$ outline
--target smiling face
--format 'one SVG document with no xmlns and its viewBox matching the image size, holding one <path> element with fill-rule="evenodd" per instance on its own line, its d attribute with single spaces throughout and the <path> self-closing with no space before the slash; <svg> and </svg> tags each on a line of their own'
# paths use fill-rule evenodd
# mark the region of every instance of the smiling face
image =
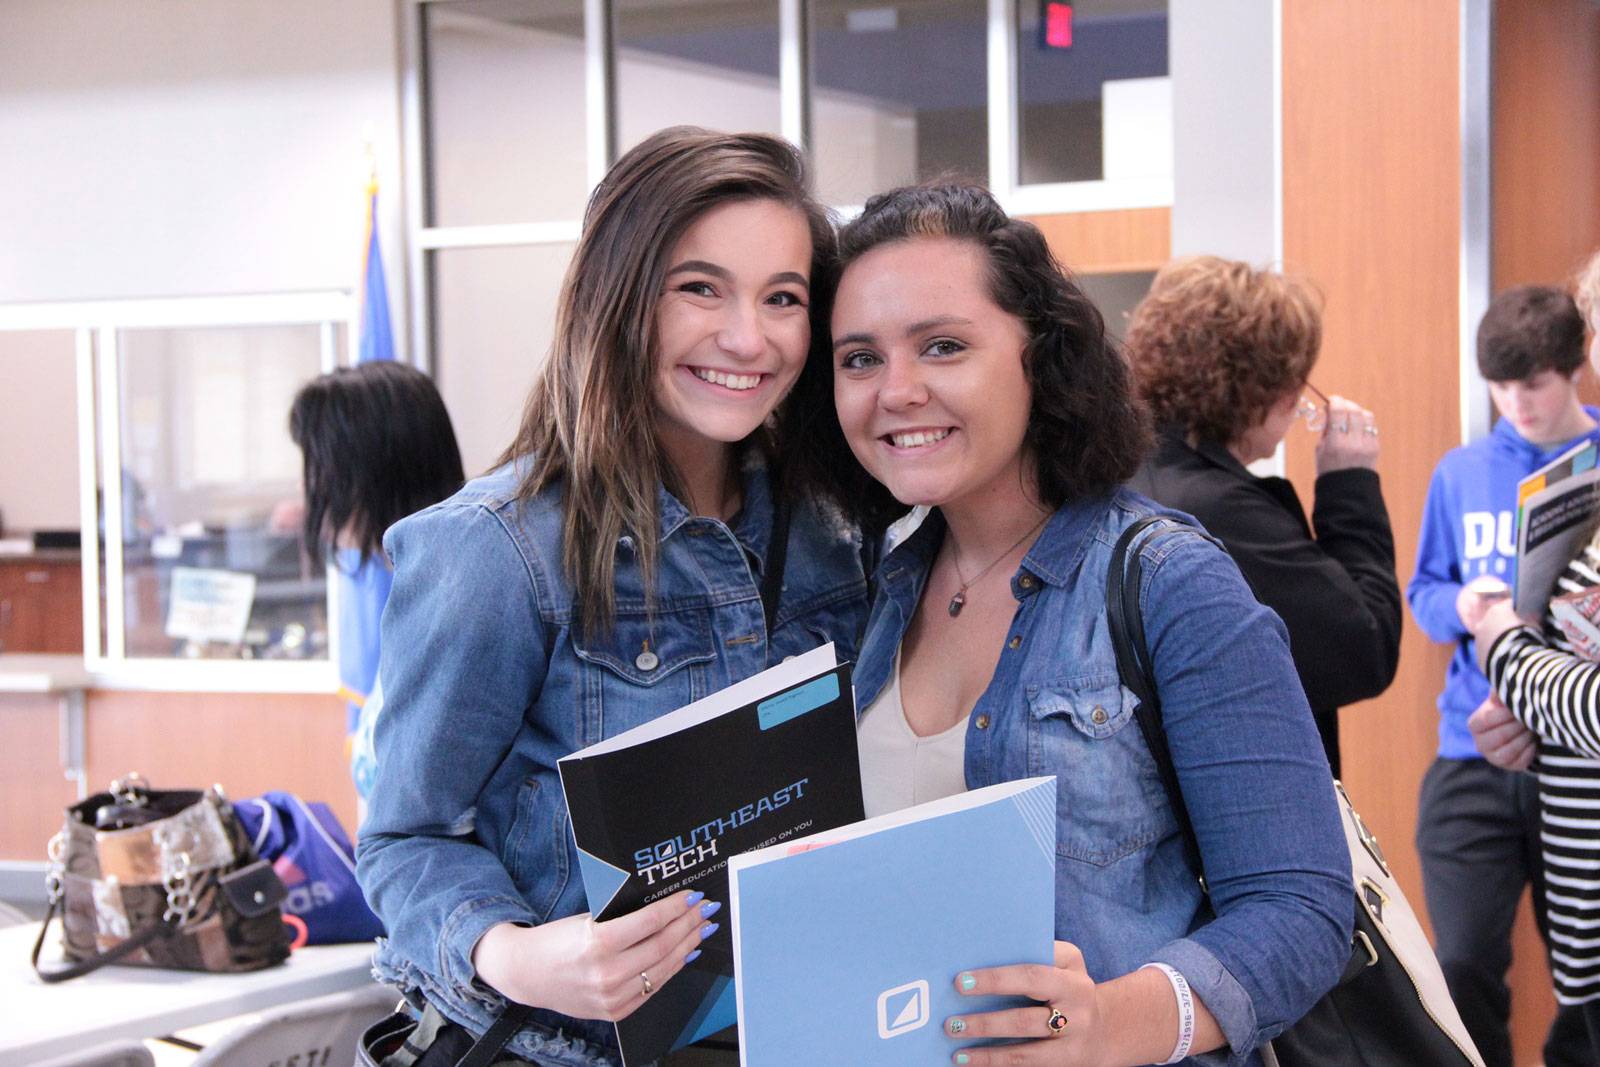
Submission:
<svg viewBox="0 0 1600 1067">
<path fill-rule="evenodd" d="M 988 291 L 986 253 L 974 243 L 941 237 L 918 237 L 877 246 L 853 262 L 841 276 L 833 312 L 835 402 L 843 432 L 858 461 L 902 503 L 947 507 L 979 503 L 1023 488 L 1033 492 L 1024 445 L 1032 392 L 1024 371 L 1023 354 L 1029 338 L 1023 322 L 997 305 Z"/>
<path fill-rule="evenodd" d="M 744 439 L 762 424 L 794 383 L 804 364 L 810 340 L 809 291 L 812 245 L 807 219 L 799 210 L 772 199 L 731 202 L 708 210 L 689 226 L 670 252 L 666 277 L 653 315 L 657 356 L 655 392 L 660 432 L 669 452 L 684 453 L 708 442 L 731 443 Z"/>
</svg>

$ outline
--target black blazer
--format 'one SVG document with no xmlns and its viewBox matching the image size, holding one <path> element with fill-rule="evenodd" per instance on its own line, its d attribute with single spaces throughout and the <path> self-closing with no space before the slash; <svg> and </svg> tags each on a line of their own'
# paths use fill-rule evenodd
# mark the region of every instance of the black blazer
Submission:
<svg viewBox="0 0 1600 1067">
<path fill-rule="evenodd" d="M 1293 657 L 1335 775 L 1340 774 L 1337 707 L 1379 695 L 1391 684 L 1398 665 L 1401 624 L 1401 596 L 1396 577 L 1393 536 L 1376 471 L 1349 468 L 1317 477 L 1312 521 L 1308 523 L 1293 484 L 1283 478 L 1254 476 L 1223 446 L 1207 443 L 1191 448 L 1179 433 L 1162 433 L 1158 451 L 1129 485 L 1160 503 L 1191 514 L 1227 547 L 1258 599 L 1282 618 L 1288 630 Z"/>
</svg>

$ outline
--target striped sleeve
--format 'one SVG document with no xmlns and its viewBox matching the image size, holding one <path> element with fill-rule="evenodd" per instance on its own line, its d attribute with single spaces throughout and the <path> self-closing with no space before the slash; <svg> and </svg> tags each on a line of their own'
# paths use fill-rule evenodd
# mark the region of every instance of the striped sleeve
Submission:
<svg viewBox="0 0 1600 1067">
<path fill-rule="evenodd" d="M 1541 737 L 1590 758 L 1600 759 L 1600 666 L 1548 647 L 1537 631 L 1525 626 L 1509 630 L 1496 641 L 1488 656 L 1488 678 L 1494 690 L 1516 718 Z"/>
</svg>

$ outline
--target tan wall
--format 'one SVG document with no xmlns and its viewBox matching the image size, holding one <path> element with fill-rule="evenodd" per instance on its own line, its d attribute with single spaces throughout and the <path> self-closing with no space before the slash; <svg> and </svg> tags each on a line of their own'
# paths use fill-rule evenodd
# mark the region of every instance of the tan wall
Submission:
<svg viewBox="0 0 1600 1067">
<path fill-rule="evenodd" d="M 344 754 L 345 708 L 336 697 L 316 695 L 160 693 L 91 690 L 86 701 L 85 761 L 90 791 L 103 790 L 113 778 L 136 770 L 157 788 L 198 788 L 219 782 L 234 799 L 280 788 L 328 804 L 353 838 L 355 830 L 355 795 Z M 45 841 L 62 825 L 62 808 L 75 797 L 57 762 L 57 702 L 52 698 L 0 694 L 0 718 L 6 743 L 0 746 L 0 860 L 43 861 Z"/>
<path fill-rule="evenodd" d="M 1496 0 L 1493 93 L 1493 283 L 1496 290 L 1523 283 L 1563 284 L 1581 260 L 1600 247 L 1600 8 L 1590 0 Z"/>
</svg>

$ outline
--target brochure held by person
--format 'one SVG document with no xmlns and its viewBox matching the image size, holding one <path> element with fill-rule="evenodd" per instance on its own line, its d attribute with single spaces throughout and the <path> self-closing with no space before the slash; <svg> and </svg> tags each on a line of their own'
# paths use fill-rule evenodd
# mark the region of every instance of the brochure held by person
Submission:
<svg viewBox="0 0 1600 1067">
<path fill-rule="evenodd" d="M 590 911 L 598 921 L 617 917 L 684 889 L 700 891 L 710 903 L 728 901 L 727 862 L 737 853 L 855 822 L 864 816 L 855 733 L 856 719 L 849 667 L 838 664 L 833 644 L 827 644 L 650 722 L 558 761 Z M 703 943 L 700 955 L 649 996 L 644 1005 L 616 1025 L 625 1066 L 646 1064 L 735 1023 L 734 963 L 730 933 L 724 927 Z"/>
<path fill-rule="evenodd" d="M 961 996 L 953 984 L 962 969 L 1028 963 L 1052 964 L 1054 955 L 1056 820 L 1056 781 L 1053 776 L 1026 779 L 974 790 L 806 838 L 735 856 L 729 866 L 742 1067 L 777 1067 L 798 1063 L 871 1064 L 875 1067 L 916 1067 L 949 1062 L 957 1047 L 942 1030 L 947 1017 L 1028 1005 L 1019 998 Z"/>
</svg>

